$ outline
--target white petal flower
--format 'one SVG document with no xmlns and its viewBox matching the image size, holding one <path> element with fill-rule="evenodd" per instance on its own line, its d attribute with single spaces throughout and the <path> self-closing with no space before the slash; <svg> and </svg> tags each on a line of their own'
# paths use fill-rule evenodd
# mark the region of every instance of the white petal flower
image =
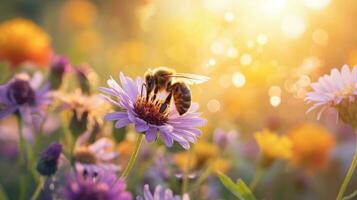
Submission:
<svg viewBox="0 0 357 200">
<path fill-rule="evenodd" d="M 309 103 L 314 104 L 308 109 L 307 113 L 320 107 L 318 118 L 319 119 L 323 111 L 327 108 L 337 108 L 341 105 L 342 101 L 346 102 L 351 103 L 355 100 L 355 96 L 357 93 L 357 67 L 354 67 L 352 70 L 345 64 L 339 72 L 337 69 L 332 69 L 329 75 L 325 75 L 319 78 L 317 82 L 311 84 L 312 92 L 307 93 L 305 100 Z"/>
</svg>

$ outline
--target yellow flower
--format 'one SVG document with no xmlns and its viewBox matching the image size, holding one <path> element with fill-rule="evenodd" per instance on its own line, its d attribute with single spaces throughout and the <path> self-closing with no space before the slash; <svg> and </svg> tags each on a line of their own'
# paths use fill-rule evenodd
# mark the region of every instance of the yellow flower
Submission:
<svg viewBox="0 0 357 200">
<path fill-rule="evenodd" d="M 11 19 L 1 23 L 0 26 L 0 60 L 8 60 L 13 68 L 26 61 L 43 66 L 46 66 L 48 63 L 52 52 L 50 44 L 50 39 L 48 35 L 39 27 L 35 24 L 29 20 L 24 19 L 20 18 Z"/>
<path fill-rule="evenodd" d="M 187 171 L 187 168 L 191 169 L 195 169 L 196 167 L 197 161 L 196 156 L 192 155 L 192 157 L 191 158 L 189 162 L 189 155 L 190 152 L 179 152 L 181 153 L 176 153 L 174 156 L 174 161 L 177 166 L 183 171 Z M 186 165 L 188 165 L 188 161 L 189 163 L 189 167 Z"/>
<path fill-rule="evenodd" d="M 87 125 L 85 126 L 89 129 L 93 129 L 97 125 L 103 125 L 104 123 L 103 119 L 105 114 L 111 109 L 111 105 L 106 102 L 101 96 L 97 95 L 86 95 L 82 93 L 80 89 L 76 89 L 73 93 L 64 93 L 60 91 L 53 93 L 54 98 L 59 100 L 63 107 L 69 110 L 71 112 L 66 113 L 68 118 L 75 117 L 79 120 L 84 119 Z"/>
<path fill-rule="evenodd" d="M 288 134 L 293 144 L 293 154 L 291 162 L 294 166 L 301 166 L 311 170 L 325 169 L 328 160 L 329 154 L 334 146 L 335 144 L 335 139 L 327 130 L 320 126 L 315 124 L 303 124 L 299 126 L 290 130 Z"/>
<path fill-rule="evenodd" d="M 213 165 L 213 170 L 215 171 L 219 170 L 220 171 L 225 172 L 229 170 L 231 166 L 229 161 L 224 159 L 218 159 L 219 154 L 219 150 L 217 146 L 213 144 L 206 142 L 201 141 L 196 144 L 193 148 L 191 152 L 186 152 L 176 153 L 174 157 L 174 161 L 176 164 L 182 171 L 186 171 L 188 162 L 190 160 L 190 163 L 189 170 L 198 170 L 208 166 L 209 165 Z M 191 159 L 188 157 L 192 156 Z M 190 155 L 190 153 L 192 153 L 192 155 Z"/>
<path fill-rule="evenodd" d="M 288 137 L 286 136 L 280 136 L 275 133 L 268 130 L 269 129 L 265 129 L 262 131 L 258 132 L 254 134 L 257 143 L 262 153 L 264 159 L 272 160 L 277 159 L 290 159 L 292 155 L 292 143 Z"/>
</svg>

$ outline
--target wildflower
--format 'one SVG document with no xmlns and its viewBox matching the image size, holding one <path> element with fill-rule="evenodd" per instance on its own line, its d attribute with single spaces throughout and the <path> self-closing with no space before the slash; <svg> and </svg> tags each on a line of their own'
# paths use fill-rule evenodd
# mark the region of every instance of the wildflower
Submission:
<svg viewBox="0 0 357 200">
<path fill-rule="evenodd" d="M 238 134 L 237 133 L 235 130 L 231 130 L 227 132 L 226 132 L 221 129 L 216 129 L 214 132 L 213 137 L 214 137 L 213 139 L 215 143 L 215 145 L 216 143 L 221 150 L 226 149 L 228 144 L 236 140 Z"/>
<path fill-rule="evenodd" d="M 53 89 L 57 89 L 61 86 L 64 74 L 69 70 L 70 66 L 69 60 L 66 58 L 62 56 L 57 56 L 53 58 L 53 59 L 50 66 L 50 75 L 49 79 L 51 84 L 51 88 Z"/>
<path fill-rule="evenodd" d="M 150 168 L 146 174 L 147 177 L 151 180 L 156 180 L 160 181 L 169 179 L 171 172 L 171 170 L 172 156 L 166 154 L 165 149 L 158 149 L 157 153 L 156 151 L 155 153 L 155 157 L 153 161 L 153 163 Z"/>
<path fill-rule="evenodd" d="M 149 185 L 145 184 L 144 187 L 144 192 L 143 197 L 139 196 L 137 196 L 137 200 L 188 200 L 190 199 L 188 195 L 189 194 L 185 194 L 181 197 L 177 195 L 174 196 L 172 191 L 169 189 L 163 189 L 160 185 L 156 186 L 155 191 L 154 193 L 151 193 L 149 187 Z"/>
<path fill-rule="evenodd" d="M 176 153 L 174 156 L 174 160 L 176 164 L 182 171 L 193 170 L 199 170 L 205 167 L 209 166 L 213 166 L 213 170 L 218 171 L 226 172 L 231 166 L 229 161 L 227 160 L 218 158 L 220 152 L 217 146 L 213 144 L 206 142 L 201 141 L 195 145 L 192 151 L 193 152 L 186 152 Z M 190 155 L 191 157 L 190 162 L 190 166 L 188 166 L 187 160 L 188 162 Z M 192 153 L 192 155 L 189 154 Z"/>
<path fill-rule="evenodd" d="M 311 111 L 318 108 L 322 108 L 321 109 L 318 116 L 318 119 L 326 108 L 332 108 L 337 109 L 340 119 L 345 122 L 357 128 L 357 107 L 355 103 L 355 96 L 357 93 L 357 67 L 354 67 L 352 72 L 347 65 L 343 65 L 340 73 L 337 69 L 332 69 L 330 75 L 325 75 L 319 78 L 317 82 L 311 84 L 313 91 L 306 94 L 306 99 L 308 103 L 313 103 L 313 105 L 307 112 Z"/>
<path fill-rule="evenodd" d="M 58 161 L 60 157 L 62 150 L 62 145 L 56 142 L 53 142 L 48 146 L 46 150 L 42 152 L 39 160 L 37 164 L 37 170 L 41 175 L 46 176 L 50 176 L 57 172 Z"/>
<path fill-rule="evenodd" d="M 335 144 L 335 141 L 331 134 L 324 128 L 315 124 L 303 124 L 299 126 L 290 130 L 288 135 L 293 145 L 292 151 L 291 162 L 294 166 L 300 166 L 304 167 L 309 170 L 319 170 L 325 168 L 331 151 Z"/>
<path fill-rule="evenodd" d="M 74 153 L 74 158 L 76 162 L 76 169 L 79 171 L 97 172 L 101 170 L 118 171 L 119 169 L 118 165 L 113 164 L 113 160 L 118 157 L 118 153 L 115 151 L 114 142 L 107 138 L 101 138 L 94 143 L 90 145 L 86 146 L 87 145 L 81 145 L 76 147 Z"/>
<path fill-rule="evenodd" d="M 50 39 L 48 35 L 39 27 L 31 21 L 25 19 L 17 18 L 8 20 L 0 24 L 0 60 L 5 60 L 9 61 L 12 67 L 16 67 L 20 64 L 27 61 L 36 64 L 44 66 L 48 64 L 50 58 L 51 52 Z"/>
<path fill-rule="evenodd" d="M 135 81 L 121 73 L 120 76 L 121 85 L 111 78 L 107 82 L 110 88 L 100 88 L 101 92 L 111 96 L 117 97 L 117 99 L 112 99 L 107 96 L 105 96 L 108 101 L 119 107 L 120 111 L 110 113 L 105 116 L 105 120 L 112 121 L 116 121 L 115 128 L 121 128 L 131 123 L 135 124 L 136 131 L 145 134 L 146 141 L 151 142 L 157 139 L 159 130 L 160 135 L 166 146 L 171 147 L 176 140 L 183 148 L 187 149 L 191 148 L 189 142 L 194 143 L 196 142 L 196 138 L 201 135 L 201 131 L 196 126 L 201 126 L 205 123 L 204 119 L 200 118 L 200 113 L 197 113 L 198 105 L 196 104 L 191 105 L 189 111 L 183 115 L 179 115 L 174 106 L 170 106 L 164 111 L 159 111 L 164 100 L 150 98 L 147 100 L 145 95 L 146 91 L 143 81 L 139 76 Z"/>
<path fill-rule="evenodd" d="M 31 80 L 27 75 L 23 74 L 18 74 L 8 82 L 0 86 L 0 118 L 3 118 L 13 113 L 20 114 L 21 118 L 27 123 L 32 123 L 36 127 L 39 123 L 38 117 L 43 118 L 45 114 L 42 108 L 50 103 L 50 97 L 49 88 L 47 84 L 42 87 L 39 86 L 43 77 L 39 74 L 35 74 Z"/>
<path fill-rule="evenodd" d="M 357 105 L 355 99 L 357 92 L 357 68 L 355 65 L 351 71 L 347 65 L 343 65 L 340 73 L 337 69 L 332 69 L 330 75 L 325 75 L 319 78 L 318 82 L 311 84 L 313 91 L 306 94 L 306 99 L 308 103 L 315 103 L 307 112 L 309 112 L 317 108 L 321 108 L 318 117 L 318 119 L 326 108 L 334 108 L 338 113 L 338 117 L 344 122 L 356 129 L 357 127 Z M 312 167 L 319 167 L 325 163 L 327 153 L 333 144 L 330 139 L 325 139 L 320 151 L 314 150 L 312 161 L 313 159 L 317 164 L 313 162 Z M 354 155 L 353 160 L 341 186 L 337 198 L 338 200 L 342 199 L 356 167 L 355 163 L 357 162 L 357 150 Z M 314 136 L 322 140 L 322 133 Z M 315 157 L 317 154 L 322 157 Z M 311 165 L 310 161 L 308 165 L 309 166 Z M 311 142 L 310 138 L 308 142 Z M 313 151 L 310 148 L 309 151 Z"/>
<path fill-rule="evenodd" d="M 70 129 L 73 135 L 77 137 L 87 130 L 93 129 L 96 125 L 103 126 L 103 117 L 106 112 L 110 109 L 110 105 L 98 95 L 85 95 L 79 90 L 75 90 L 74 92 L 69 94 L 65 94 L 61 92 L 54 93 L 54 96 L 62 102 L 62 106 L 64 110 L 68 110 L 71 112 L 70 121 Z"/>
<path fill-rule="evenodd" d="M 264 166 L 268 166 L 269 165 L 276 159 L 290 159 L 292 155 L 292 145 L 293 145 L 289 138 L 286 136 L 279 136 L 275 133 L 268 130 L 269 129 L 264 129 L 263 131 L 257 132 L 254 136 L 262 154 L 262 159 L 263 159 L 261 164 Z"/>
<path fill-rule="evenodd" d="M 61 197 L 67 200 L 127 200 L 131 200 L 132 198 L 131 194 L 126 191 L 126 183 L 122 180 L 117 178 L 115 174 L 109 173 L 100 172 L 95 174 L 89 174 L 85 172 L 82 174 L 77 174 L 67 178 L 67 182 L 63 189 L 60 192 Z"/>
</svg>

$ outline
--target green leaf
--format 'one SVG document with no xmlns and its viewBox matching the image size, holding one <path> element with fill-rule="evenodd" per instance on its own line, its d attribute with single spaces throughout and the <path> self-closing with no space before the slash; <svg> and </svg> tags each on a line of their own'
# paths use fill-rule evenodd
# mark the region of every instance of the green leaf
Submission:
<svg viewBox="0 0 357 200">
<path fill-rule="evenodd" d="M 219 178 L 223 185 L 235 195 L 238 199 L 243 200 L 256 200 L 256 199 L 251 191 L 241 179 L 238 180 L 236 185 L 229 177 L 220 172 L 218 172 L 218 174 Z"/>
<path fill-rule="evenodd" d="M 241 196 L 239 192 L 240 188 L 231 181 L 233 180 L 230 180 L 227 176 L 220 172 L 218 172 L 218 175 L 220 180 L 225 187 L 229 190 L 237 197 L 241 200 L 244 200 L 242 196 Z"/>
<path fill-rule="evenodd" d="M 242 179 L 238 179 L 236 185 L 240 188 L 241 194 L 245 200 L 256 200 L 256 199 L 252 192 Z"/>
</svg>

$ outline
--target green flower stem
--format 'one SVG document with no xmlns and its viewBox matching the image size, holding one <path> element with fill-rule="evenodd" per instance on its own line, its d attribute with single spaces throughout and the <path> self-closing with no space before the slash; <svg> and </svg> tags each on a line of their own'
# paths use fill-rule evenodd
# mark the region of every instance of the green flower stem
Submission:
<svg viewBox="0 0 357 200">
<path fill-rule="evenodd" d="M 140 133 L 136 141 L 136 143 L 134 151 L 131 156 L 129 161 L 121 176 L 121 178 L 126 179 L 130 173 L 137 159 L 139 152 L 139 151 L 141 147 L 144 136 L 145 135 Z"/>
<path fill-rule="evenodd" d="M 263 171 L 262 167 L 258 166 L 255 172 L 255 174 L 252 180 L 249 185 L 250 188 L 253 192 L 256 187 L 262 176 L 263 172 Z"/>
<path fill-rule="evenodd" d="M 26 166 L 24 153 L 25 145 L 25 140 L 23 136 L 22 129 L 22 121 L 20 117 L 17 117 L 18 127 L 19 140 L 18 143 L 18 161 L 20 181 L 19 185 L 20 187 L 19 192 L 20 190 L 20 195 L 19 199 L 22 200 L 24 200 L 26 195 L 27 189 L 26 172 L 25 174 Z"/>
<path fill-rule="evenodd" d="M 75 164 L 74 155 L 73 156 L 74 152 L 75 144 L 75 139 L 72 135 L 68 129 L 64 124 L 65 124 L 64 121 L 66 120 L 62 120 L 61 131 L 62 129 L 63 134 L 63 138 L 67 148 L 65 148 L 65 152 L 64 152 L 67 157 L 68 157 L 70 165 L 74 172 L 76 173 L 75 167 L 74 164 Z"/>
<path fill-rule="evenodd" d="M 39 182 L 36 189 L 31 198 L 31 200 L 37 200 L 44 186 L 45 180 L 45 178 L 44 177 L 40 177 Z"/>
<path fill-rule="evenodd" d="M 198 191 L 197 190 L 202 183 L 212 174 L 213 168 L 214 168 L 218 157 L 215 158 L 209 163 L 207 168 L 206 168 L 198 179 L 194 184 L 191 188 L 190 186 L 189 193 L 190 193 L 194 191 Z"/>
<path fill-rule="evenodd" d="M 70 145 L 69 143 L 70 149 L 69 153 L 70 157 L 69 157 L 70 159 L 70 165 L 76 174 L 75 161 L 74 153 L 76 140 L 75 141 L 71 135 L 69 136 L 70 138 L 70 143 L 69 141 Z"/>
<path fill-rule="evenodd" d="M 351 164 L 349 169 L 341 186 L 337 197 L 336 199 L 338 200 L 342 200 L 344 196 L 344 194 L 351 179 L 357 165 L 357 134 L 356 137 L 356 148 L 354 156 Z"/>
<path fill-rule="evenodd" d="M 187 191 L 188 183 L 188 176 L 190 169 L 191 164 L 193 157 L 193 148 L 195 147 L 191 147 L 188 157 L 186 164 L 186 168 L 184 172 L 183 182 L 182 185 L 182 189 L 181 187 L 182 191 L 181 190 L 183 196 L 186 191 Z"/>
</svg>

